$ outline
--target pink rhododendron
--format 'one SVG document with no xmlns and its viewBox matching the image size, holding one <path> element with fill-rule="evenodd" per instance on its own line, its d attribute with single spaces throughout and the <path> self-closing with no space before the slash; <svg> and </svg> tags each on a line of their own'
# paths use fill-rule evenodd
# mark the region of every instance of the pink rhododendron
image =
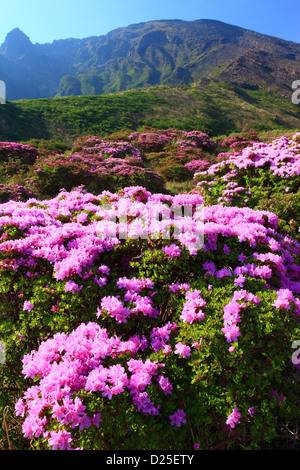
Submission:
<svg viewBox="0 0 300 470">
<path fill-rule="evenodd" d="M 23 435 L 29 439 L 42 438 L 51 448 L 68 449 L 75 445 L 71 438 L 87 430 L 87 434 L 101 426 L 104 411 L 113 409 L 119 398 L 143 416 L 180 427 L 190 416 L 183 397 L 179 398 L 175 365 L 195 371 L 192 384 L 189 375 L 186 387 L 195 387 L 199 395 L 202 386 L 209 386 L 213 368 L 224 357 L 227 364 L 245 360 L 243 342 L 247 341 L 257 315 L 266 308 L 265 298 L 271 299 L 268 306 L 270 313 L 293 318 L 300 314 L 300 270 L 296 263 L 300 248 L 298 244 L 278 231 L 278 217 L 271 212 L 219 205 L 198 207 L 204 200 L 199 194 L 181 194 L 176 196 L 153 194 L 141 186 L 124 188 L 115 194 L 105 191 L 96 197 L 80 188 L 69 192 L 62 190 L 57 197 L 43 201 L 9 202 L 0 206 L 0 227 L 8 232 L 7 227 L 12 229 L 13 236 L 2 236 L 0 240 L 0 268 L 7 277 L 25 274 L 26 287 L 16 293 L 21 315 L 34 321 L 29 314 L 35 305 L 39 316 L 57 320 L 60 312 L 78 317 L 75 330 L 65 328 L 37 344 L 37 349 L 25 354 L 22 364 L 25 379 L 35 381 L 15 404 L 16 415 L 23 418 Z M 131 148 L 129 144 L 108 146 L 96 137 L 96 146 L 83 148 L 88 155 L 100 155 L 108 148 L 112 159 Z M 257 169 L 264 160 L 265 146 L 258 146 L 254 155 L 243 149 L 244 161 L 238 158 L 236 163 L 243 169 L 249 165 Z M 249 189 L 235 185 L 230 176 L 224 174 L 228 198 Z M 196 133 L 181 136 L 193 148 L 204 144 L 204 137 Z M 240 422 L 241 416 L 236 406 L 225 423 L 233 428 Z M 13 344 L 23 344 L 25 326 L 17 325 Z M 193 206 L 187 218 L 179 218 L 174 210 L 182 205 Z M 283 173 L 290 172 L 282 159 L 276 168 Z M 47 312 L 42 310 L 39 294 L 46 299 Z M 81 323 L 84 314 L 94 316 L 94 320 Z M 138 141 L 141 146 L 150 142 L 148 135 Z M 241 403 L 234 397 L 240 409 L 247 409 L 250 404 Z M 163 146 L 171 141 L 152 137 Z M 40 277 L 41 281 L 35 291 L 30 287 Z M 187 257 L 186 272 L 179 269 Z M 164 238 L 171 225 L 170 238 Z M 128 234 L 128 242 L 119 234 Z M 179 405 L 186 408 L 174 413 Z M 140 138 L 137 132 L 131 143 Z M 212 176 L 215 170 L 213 165 L 209 171 Z M 285 398 L 278 394 L 274 401 Z M 217 324 L 216 332 L 209 327 Z M 292 162 L 295 173 L 298 166 Z M 253 406 L 247 412 L 253 415 Z M 122 258 L 114 256 L 120 251 Z M 160 236 L 151 238 L 151 233 Z M 148 266 L 143 262 L 151 260 Z"/>
<path fill-rule="evenodd" d="M 240 413 L 239 414 L 238 409 L 237 407 L 233 409 L 231 414 L 228 417 L 226 423 L 228 425 L 232 428 L 235 428 L 235 425 L 240 423 L 240 418 L 242 417 Z"/>
<path fill-rule="evenodd" d="M 35 306 L 29 301 L 25 301 L 23 305 L 23 310 L 30 310 L 28 311 L 33 310 L 31 309 Z"/>
<path fill-rule="evenodd" d="M 177 245 L 173 244 L 169 246 L 167 246 L 162 248 L 162 251 L 170 258 L 176 257 L 180 256 L 181 250 Z"/>
<path fill-rule="evenodd" d="M 181 425 L 186 423 L 186 418 L 185 420 L 186 414 L 184 411 L 185 410 L 178 409 L 174 414 L 169 416 L 171 423 L 171 425 L 175 425 L 178 427 L 182 426 Z"/>
<path fill-rule="evenodd" d="M 180 342 L 175 345 L 175 354 L 177 354 L 185 358 L 191 355 L 191 349 L 189 346 L 185 345 Z"/>
</svg>

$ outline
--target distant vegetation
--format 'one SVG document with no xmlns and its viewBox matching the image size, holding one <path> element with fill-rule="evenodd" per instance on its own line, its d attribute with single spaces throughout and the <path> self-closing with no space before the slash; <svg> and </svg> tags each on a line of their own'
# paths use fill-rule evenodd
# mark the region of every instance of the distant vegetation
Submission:
<svg viewBox="0 0 300 470">
<path fill-rule="evenodd" d="M 262 131 L 277 129 L 284 130 L 292 128 L 299 128 L 300 118 L 300 109 L 288 99 L 273 91 L 247 89 L 212 80 L 204 85 L 195 84 L 184 87 L 158 86 L 140 90 L 135 90 L 98 96 L 85 96 L 14 101 L 0 107 L 0 140 L 5 141 L 24 141 L 33 138 L 59 141 L 71 145 L 77 137 L 88 135 L 96 135 L 100 137 L 122 130 L 136 131 L 145 125 L 161 129 L 175 128 L 190 131 L 195 129 L 209 132 L 214 136 L 241 132 L 251 129 Z"/>
</svg>

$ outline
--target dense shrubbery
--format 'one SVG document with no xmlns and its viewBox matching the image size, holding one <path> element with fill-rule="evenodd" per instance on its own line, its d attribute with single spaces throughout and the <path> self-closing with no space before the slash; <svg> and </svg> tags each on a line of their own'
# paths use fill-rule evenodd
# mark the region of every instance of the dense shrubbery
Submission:
<svg viewBox="0 0 300 470">
<path fill-rule="evenodd" d="M 40 197 L 53 197 L 62 188 L 69 190 L 80 185 L 84 185 L 86 189 L 96 194 L 106 189 L 116 191 L 130 185 L 143 185 L 153 191 L 165 191 L 163 178 L 146 166 L 143 156 L 137 148 L 124 141 L 110 142 L 91 136 L 76 139 L 71 150 L 66 149 L 64 153 L 56 153 L 55 149 L 65 149 L 62 145 L 54 143 L 45 148 L 42 141 L 39 147 L 39 155 L 37 149 L 26 145 L 11 143 L 1 143 L 0 148 L 0 154 L 6 157 L 2 170 L 1 180 L 5 191 L 6 186 L 11 184 L 12 176 L 15 184 L 23 183 L 30 195 L 34 194 Z M 15 199 L 20 199 L 17 194 Z"/>
<path fill-rule="evenodd" d="M 266 208 L 279 216 L 279 227 L 294 237 L 299 237 L 299 211 L 300 193 L 299 186 L 300 164 L 300 134 L 296 133 L 292 139 L 284 137 L 275 140 L 270 143 L 254 142 L 249 146 L 241 150 L 232 153 L 228 152 L 219 153 L 220 162 L 210 166 L 209 169 L 195 173 L 194 177 L 198 189 L 205 198 L 205 204 L 212 204 L 218 203 L 240 207 L 249 207 L 259 209 Z"/>
<path fill-rule="evenodd" d="M 89 191 L 96 194 L 104 190 L 117 191 L 127 186 L 140 185 L 153 192 L 166 192 L 165 181 L 183 181 L 192 180 L 196 168 L 204 169 L 211 163 L 212 153 L 216 147 L 215 142 L 210 139 L 208 134 L 198 131 L 188 132 L 169 129 L 165 131 L 149 128 L 145 128 L 140 132 L 131 132 L 123 133 L 121 140 L 101 139 L 96 136 L 84 136 L 77 139 L 70 148 L 61 142 L 32 139 L 26 144 L 8 143 L 0 143 L 0 153 L 2 157 L 0 182 L 4 185 L 3 198 L 6 185 L 14 184 L 25 187 L 29 195 L 36 195 L 43 198 L 55 196 L 62 187 L 68 190 L 83 185 Z M 16 199 L 21 199 L 15 191 L 15 195 L 7 189 L 7 202 L 10 194 Z"/>
<path fill-rule="evenodd" d="M 116 191 L 128 185 L 144 185 L 153 191 L 164 191 L 164 184 L 162 178 L 150 169 L 146 167 L 141 153 L 134 147 L 127 142 L 108 142 L 89 135 L 88 137 L 78 139 L 74 144 L 72 151 L 63 155 L 53 155 L 44 158 L 36 163 L 32 168 L 32 175 L 34 175 L 32 181 L 33 186 L 39 194 L 49 195 L 55 195 L 62 187 L 68 190 L 83 184 L 87 190 L 98 193 L 104 190 Z"/>
<path fill-rule="evenodd" d="M 3 170 L 14 176 L 25 174 L 29 184 L 46 197 L 29 194 L 13 198 L 0 205 L 0 287 L 1 309 L 0 338 L 5 344 L 5 363 L 0 365 L 1 384 L 0 409 L 6 426 L 1 445 L 13 448 L 57 449 L 168 449 L 261 448 L 271 448 L 281 423 L 291 422 L 298 416 L 297 401 L 299 390 L 297 381 L 298 361 L 293 360 L 293 342 L 300 339 L 300 246 L 296 238 L 299 227 L 299 137 L 290 140 L 283 138 L 268 144 L 251 142 L 251 147 L 229 150 L 230 140 L 219 146 L 204 134 L 170 130 L 164 132 L 149 130 L 123 137 L 122 141 L 100 139 L 95 136 L 81 137 L 63 154 L 38 155 L 21 173 L 20 158 L 3 166 Z M 194 174 L 198 187 L 188 194 L 168 195 L 155 188 L 155 173 L 145 165 L 156 158 L 170 158 L 181 154 L 181 166 Z M 124 184 L 135 180 L 124 178 L 119 186 L 101 191 L 95 179 L 116 184 L 113 169 L 140 168 L 147 176 L 147 186 Z M 86 183 L 85 188 L 71 188 Z M 106 170 L 110 179 L 102 178 Z"/>
<path fill-rule="evenodd" d="M 128 139 L 143 152 L 146 154 L 147 160 L 155 170 L 158 173 L 162 176 L 165 181 L 174 182 L 184 182 L 192 179 L 196 169 L 204 169 L 208 167 L 214 159 L 213 153 L 217 147 L 215 142 L 211 139 L 207 133 L 196 131 L 190 132 L 179 130 L 169 129 L 162 131 L 145 128 L 145 131 L 135 132 L 129 135 Z"/>
<path fill-rule="evenodd" d="M 213 448 L 223 441 L 248 447 L 260 446 L 274 437 L 277 419 L 288 419 L 293 412 L 293 395 L 296 389 L 292 379 L 291 344 L 299 336 L 299 267 L 295 262 L 300 250 L 299 244 L 276 233 L 277 217 L 272 213 L 218 206 L 201 208 L 202 198 L 196 195 L 165 196 L 151 193 L 140 187 L 132 187 L 115 194 L 106 191 L 97 196 L 80 191 L 61 192 L 54 199 L 45 201 L 10 202 L 1 206 L 2 241 L 0 247 L 1 259 L 1 337 L 6 340 L 7 362 L 1 368 L 3 388 L 1 402 L 8 407 L 10 397 L 15 396 L 17 415 L 23 416 L 23 433 L 37 449 L 57 448 L 112 449 L 187 449 L 198 443 L 201 448 Z M 182 219 L 175 211 L 183 206 L 195 209 Z M 188 224 L 188 231 L 182 231 L 182 223 Z M 169 219 L 170 206 L 175 218 Z M 201 245 L 201 229 L 205 246 Z"/>
</svg>

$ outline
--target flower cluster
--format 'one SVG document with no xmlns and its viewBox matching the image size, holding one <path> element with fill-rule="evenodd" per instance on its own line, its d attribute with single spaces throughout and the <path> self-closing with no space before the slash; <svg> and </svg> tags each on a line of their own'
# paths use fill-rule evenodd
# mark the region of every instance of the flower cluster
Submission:
<svg viewBox="0 0 300 470">
<path fill-rule="evenodd" d="M 211 150 L 215 148 L 216 144 L 206 132 L 198 131 L 186 131 L 174 129 L 167 129 L 162 131 L 153 129 L 145 132 L 135 132 L 129 135 L 128 139 L 144 151 L 160 151 L 166 147 L 168 143 L 175 144 L 183 149 L 194 148 L 199 148 L 205 150 Z"/>
<path fill-rule="evenodd" d="M 222 330 L 228 343 L 233 341 L 237 341 L 237 338 L 241 335 L 238 323 L 241 322 L 240 310 L 247 307 L 247 301 L 253 302 L 254 304 L 258 304 L 261 300 L 256 296 L 243 290 L 239 291 L 235 291 L 232 300 L 223 308 L 224 314 L 223 316 L 224 320 L 224 327 Z M 238 300 L 243 302 L 239 304 Z"/>
<path fill-rule="evenodd" d="M 195 290 L 186 292 L 185 297 L 186 300 L 184 304 L 181 316 L 182 321 L 185 322 L 191 323 L 196 320 L 204 320 L 205 316 L 201 308 L 206 305 L 206 301 L 203 300 L 200 295 L 201 291 Z"/>
<path fill-rule="evenodd" d="M 240 135 L 236 135 L 230 136 L 226 138 L 222 141 L 222 147 L 233 149 L 238 148 L 244 148 L 250 146 L 259 141 L 258 134 L 257 132 L 253 131 L 249 131 L 244 134 Z"/>
<path fill-rule="evenodd" d="M 268 179 L 268 183 L 273 190 L 278 184 L 286 186 L 287 191 L 293 190 L 297 191 L 298 187 L 297 178 L 300 173 L 300 162 L 299 155 L 300 145 L 295 134 L 292 139 L 286 137 L 282 137 L 268 144 L 261 142 L 253 142 L 244 148 L 232 153 L 221 153 L 218 157 L 222 157 L 221 161 L 210 166 L 207 170 L 201 171 L 195 171 L 194 178 L 200 191 L 209 195 L 209 191 L 218 189 L 219 194 L 218 201 L 227 204 L 233 203 L 237 204 L 238 200 L 247 204 L 251 198 L 253 188 L 259 184 L 262 176 L 261 171 L 263 168 L 264 176 L 269 175 Z M 287 186 L 287 180 L 291 183 Z"/>
<path fill-rule="evenodd" d="M 157 318 L 159 312 L 152 304 L 152 299 L 148 296 L 143 296 L 139 295 L 140 291 L 146 288 L 152 288 L 153 284 L 150 279 L 143 280 L 139 280 L 135 278 L 130 279 L 124 278 L 120 278 L 117 282 L 117 286 L 120 288 L 125 288 L 124 300 L 128 303 L 133 304 L 133 308 L 125 307 L 123 302 L 118 298 L 121 296 L 107 296 L 102 298 L 101 303 L 101 309 L 98 308 L 97 313 L 98 317 L 104 314 L 109 314 L 112 318 L 116 319 L 118 323 L 126 323 L 131 314 L 137 315 L 141 313 L 146 316 Z"/>
<path fill-rule="evenodd" d="M 136 132 L 129 135 L 129 140 L 134 140 L 136 146 L 144 151 L 158 151 L 163 149 L 172 139 L 171 137 L 165 134 L 161 134 L 156 132 L 150 132 L 140 133 Z"/>
<path fill-rule="evenodd" d="M 240 418 L 242 417 L 238 410 L 237 406 L 236 408 L 233 409 L 231 414 L 228 417 L 226 423 L 228 425 L 232 428 L 235 428 L 236 424 L 239 424 L 240 422 Z"/>
<path fill-rule="evenodd" d="M 54 446 L 53 433 L 48 430 L 50 419 L 54 419 L 59 423 L 59 427 L 55 432 L 55 436 L 64 431 L 60 426 L 70 425 L 72 429 L 77 427 L 81 430 L 93 426 L 99 427 L 101 420 L 101 411 L 89 416 L 86 411 L 86 407 L 78 396 L 72 397 L 83 389 L 89 392 L 99 392 L 110 401 L 114 395 L 123 393 L 125 389 L 129 390 L 132 400 L 138 411 L 154 415 L 158 413 L 160 407 L 155 407 L 145 390 L 151 384 L 153 377 L 164 394 L 172 394 L 172 386 L 167 378 L 157 372 L 165 366 L 149 360 L 133 359 L 128 360 L 124 367 L 119 364 L 105 366 L 105 359 L 109 357 L 116 359 L 125 351 L 130 351 L 136 354 L 141 346 L 133 340 L 123 341 L 118 337 L 109 335 L 107 331 L 95 323 L 88 323 L 80 326 L 70 334 L 58 334 L 41 344 L 39 350 L 24 356 L 23 363 L 23 372 L 26 377 L 34 378 L 39 375 L 40 383 L 28 389 L 23 399 L 19 399 L 16 405 L 16 415 L 26 416 L 23 425 L 24 436 L 31 439 L 42 435 L 48 439 L 50 445 Z M 67 445 L 64 439 L 55 439 L 55 446 L 61 449 L 70 448 L 72 438 L 69 432 Z M 41 417 L 47 411 L 49 418 Z"/>
<path fill-rule="evenodd" d="M 29 145 L 13 142 L 0 142 L 0 161 L 8 161 L 14 158 L 19 158 L 26 163 L 32 164 L 35 160 L 37 156 L 37 149 Z"/>
<path fill-rule="evenodd" d="M 206 160 L 200 159 L 196 159 L 189 162 L 184 165 L 187 169 L 193 173 L 194 173 L 197 171 L 204 171 L 209 166 L 209 162 Z"/>
</svg>

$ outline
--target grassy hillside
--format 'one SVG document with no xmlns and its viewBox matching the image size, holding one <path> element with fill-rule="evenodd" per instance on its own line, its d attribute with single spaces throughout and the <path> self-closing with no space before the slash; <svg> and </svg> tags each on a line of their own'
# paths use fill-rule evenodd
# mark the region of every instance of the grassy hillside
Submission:
<svg viewBox="0 0 300 470">
<path fill-rule="evenodd" d="M 214 136 L 249 130 L 266 131 L 274 129 L 282 129 L 299 128 L 300 120 L 300 109 L 290 101 L 277 93 L 258 89 L 246 89 L 212 80 L 202 84 L 195 84 L 185 87 L 156 86 L 141 90 L 137 90 L 94 96 L 74 96 L 62 98 L 53 98 L 30 100 L 8 101 L 6 105 L 0 107 L 0 140 L 5 141 L 24 141 L 32 138 L 43 139 L 55 139 L 71 144 L 78 136 L 89 135 L 103 136 L 123 129 L 136 130 L 145 125 L 162 129 L 175 128 L 189 131 L 195 129 L 208 131 Z"/>
</svg>

